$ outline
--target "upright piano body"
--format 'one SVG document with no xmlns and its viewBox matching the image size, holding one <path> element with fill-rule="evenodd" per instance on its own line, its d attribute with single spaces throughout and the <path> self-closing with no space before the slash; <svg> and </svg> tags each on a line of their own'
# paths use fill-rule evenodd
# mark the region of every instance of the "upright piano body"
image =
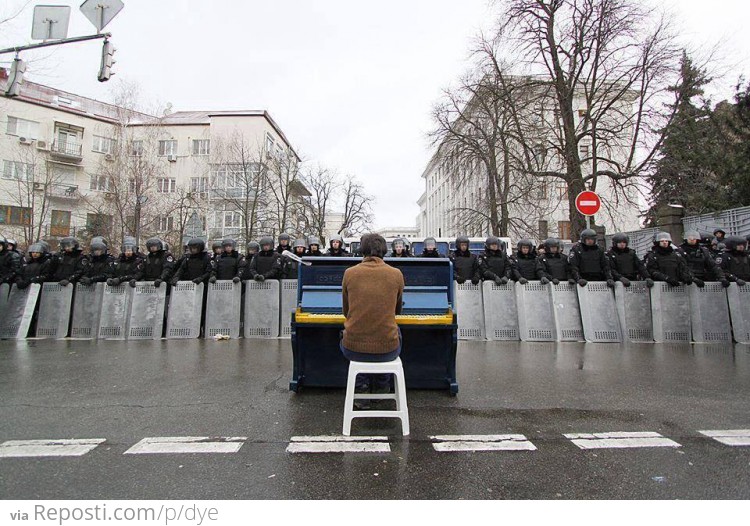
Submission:
<svg viewBox="0 0 750 526">
<path fill-rule="evenodd" d="M 405 284 L 402 312 L 396 319 L 403 335 L 401 358 L 404 367 L 407 388 L 428 389 L 446 389 L 455 395 L 459 389 L 456 378 L 457 322 L 454 310 L 453 278 L 452 263 L 446 258 L 385 258 L 385 262 L 403 272 Z M 299 265 L 297 309 L 292 315 L 292 343 L 294 366 L 290 389 L 296 392 L 300 386 L 333 387 L 346 387 L 348 362 L 341 353 L 339 345 L 344 323 L 342 300 L 342 280 L 345 269 L 361 262 L 361 258 L 330 258 L 314 257 L 304 259 L 311 262 L 311 266 Z"/>
</svg>

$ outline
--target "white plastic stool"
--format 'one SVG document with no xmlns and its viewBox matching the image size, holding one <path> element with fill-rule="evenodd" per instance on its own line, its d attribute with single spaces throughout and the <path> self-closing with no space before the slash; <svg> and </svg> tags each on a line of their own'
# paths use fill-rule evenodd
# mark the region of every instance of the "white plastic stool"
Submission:
<svg viewBox="0 0 750 526">
<path fill-rule="evenodd" d="M 401 360 L 398 356 L 395 360 L 387 362 L 366 362 L 350 361 L 348 375 L 343 426 L 343 435 L 347 436 L 351 435 L 351 423 L 354 418 L 400 418 L 402 426 L 402 434 L 405 436 L 409 435 L 409 422 L 404 373 Z M 355 394 L 355 382 L 357 374 L 394 374 L 395 394 L 377 394 L 361 393 Z M 396 410 L 385 411 L 353 410 L 353 402 L 357 399 L 385 399 L 396 400 Z"/>
</svg>

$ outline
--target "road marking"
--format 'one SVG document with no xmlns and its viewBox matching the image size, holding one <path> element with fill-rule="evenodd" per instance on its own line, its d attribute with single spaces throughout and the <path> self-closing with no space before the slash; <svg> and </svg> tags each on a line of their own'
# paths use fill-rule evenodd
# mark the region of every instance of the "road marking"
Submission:
<svg viewBox="0 0 750 526">
<path fill-rule="evenodd" d="M 682 447 L 678 443 L 655 432 L 609 432 L 605 433 L 579 433 L 565 434 L 564 436 L 569 439 L 577 446 L 581 449 L 624 448 L 657 447 Z"/>
<path fill-rule="evenodd" d="M 100 444 L 106 441 L 106 439 L 61 439 L 59 440 L 11 440 L 0 444 L 0 458 L 26 457 L 81 456 L 96 448 Z"/>
<path fill-rule="evenodd" d="M 123 453 L 126 454 L 157 454 L 210 453 L 237 453 L 247 439 L 247 437 L 149 437 L 142 440 Z"/>
<path fill-rule="evenodd" d="M 518 434 L 507 434 L 503 435 L 441 435 L 431 436 L 430 438 L 435 441 L 432 445 L 434 450 L 438 452 L 458 452 L 481 451 L 533 451 L 537 449 L 524 435 Z"/>
<path fill-rule="evenodd" d="M 286 450 L 289 453 L 390 453 L 391 451 L 387 436 L 297 436 L 291 438 L 290 442 Z"/>
<path fill-rule="evenodd" d="M 703 430 L 698 432 L 728 446 L 750 446 L 750 429 L 739 429 L 737 430 Z"/>
</svg>

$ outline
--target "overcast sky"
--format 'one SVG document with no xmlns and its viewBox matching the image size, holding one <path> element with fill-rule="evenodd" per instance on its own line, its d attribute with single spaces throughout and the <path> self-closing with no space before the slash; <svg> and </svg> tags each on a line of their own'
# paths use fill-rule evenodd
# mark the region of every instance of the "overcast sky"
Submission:
<svg viewBox="0 0 750 526">
<path fill-rule="evenodd" d="M 267 109 L 304 159 L 358 177 L 375 198 L 376 226 L 413 226 L 419 210 L 416 202 L 425 187 L 420 176 L 432 152 L 427 135 L 431 127 L 430 110 L 444 89 L 466 69 L 467 48 L 478 30 L 492 26 L 493 9 L 487 0 L 383 0 L 372 2 L 333 0 L 261 1 L 251 0 L 124 0 L 125 8 L 107 27 L 117 48 L 114 81 L 100 84 L 96 79 L 102 45 L 98 41 L 75 44 L 24 55 L 24 59 L 42 55 L 47 59 L 29 64 L 28 78 L 51 86 L 106 101 L 117 78 L 137 83 L 148 106 L 171 103 L 174 110 Z M 686 44 L 704 50 L 721 40 L 725 79 L 714 88 L 716 98 L 726 98 L 740 73 L 750 72 L 750 34 L 743 26 L 750 17 L 750 2 L 737 0 L 693 1 L 657 2 L 672 7 Z M 72 5 L 70 36 L 94 33 L 93 27 L 78 9 L 80 1 L 31 1 L 21 15 L 0 30 L 0 48 L 29 42 L 33 4 Z M 0 0 L 0 16 L 28 3 L 24 0 Z M 0 61 L 9 61 L 13 55 L 3 55 Z"/>
</svg>

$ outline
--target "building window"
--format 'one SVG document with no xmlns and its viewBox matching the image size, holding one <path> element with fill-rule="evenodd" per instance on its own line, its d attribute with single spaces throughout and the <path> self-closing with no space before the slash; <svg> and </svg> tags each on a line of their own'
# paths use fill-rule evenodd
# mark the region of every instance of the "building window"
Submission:
<svg viewBox="0 0 750 526">
<path fill-rule="evenodd" d="M 0 225 L 16 225 L 27 226 L 31 224 L 31 208 L 0 205 Z"/>
<path fill-rule="evenodd" d="M 93 135 L 93 142 L 92 151 L 99 153 L 110 154 L 114 154 L 116 141 L 110 138 L 99 136 Z"/>
<path fill-rule="evenodd" d="M 241 225 L 241 213 L 232 211 L 228 211 L 223 213 L 224 217 L 224 228 L 239 228 Z"/>
<path fill-rule="evenodd" d="M 563 183 L 563 184 L 558 185 L 558 191 L 560 200 L 561 199 L 567 199 L 568 197 L 568 189 L 567 185 Z"/>
<path fill-rule="evenodd" d="M 157 191 L 161 193 L 174 193 L 176 190 L 176 178 L 157 178 Z"/>
<path fill-rule="evenodd" d="M 90 175 L 90 180 L 89 189 L 93 191 L 109 191 L 109 177 L 101 175 Z"/>
<path fill-rule="evenodd" d="M 547 181 L 541 181 L 538 187 L 538 191 L 539 199 L 547 199 L 548 195 Z"/>
<path fill-rule="evenodd" d="M 558 221 L 558 237 L 562 239 L 571 240 L 571 227 L 569 221 Z"/>
<path fill-rule="evenodd" d="M 143 140 L 133 140 L 131 142 L 130 155 L 136 157 L 142 157 L 144 150 Z"/>
<path fill-rule="evenodd" d="M 580 158 L 583 162 L 587 162 L 590 154 L 590 149 L 588 145 L 580 145 L 579 148 L 580 154 Z"/>
<path fill-rule="evenodd" d="M 54 165 L 51 169 L 52 183 L 56 184 L 67 185 L 74 185 L 76 176 L 76 168 L 60 165 Z"/>
<path fill-rule="evenodd" d="M 266 151 L 269 155 L 273 152 L 275 141 L 271 135 L 270 134 L 266 134 Z"/>
<path fill-rule="evenodd" d="M 27 120 L 9 116 L 8 116 L 6 133 L 9 134 L 30 139 L 38 139 L 39 122 Z"/>
<path fill-rule="evenodd" d="M 177 154 L 177 140 L 159 140 L 159 151 L 158 156 L 168 156 Z"/>
<path fill-rule="evenodd" d="M 210 155 L 210 139 L 202 139 L 200 140 L 193 140 L 192 155 Z"/>
<path fill-rule="evenodd" d="M 173 230 L 173 226 L 174 222 L 172 216 L 158 216 L 155 221 L 156 225 L 157 232 L 168 232 Z"/>
<path fill-rule="evenodd" d="M 51 222 L 50 235 L 57 237 L 65 237 L 70 235 L 71 211 L 51 210 Z"/>
<path fill-rule="evenodd" d="M 4 160 L 4 163 L 2 176 L 6 179 L 11 179 L 31 181 L 33 180 L 34 165 L 26 163 Z"/>
<path fill-rule="evenodd" d="M 207 191 L 207 187 L 208 177 L 191 177 L 191 192 L 203 193 Z"/>
</svg>

